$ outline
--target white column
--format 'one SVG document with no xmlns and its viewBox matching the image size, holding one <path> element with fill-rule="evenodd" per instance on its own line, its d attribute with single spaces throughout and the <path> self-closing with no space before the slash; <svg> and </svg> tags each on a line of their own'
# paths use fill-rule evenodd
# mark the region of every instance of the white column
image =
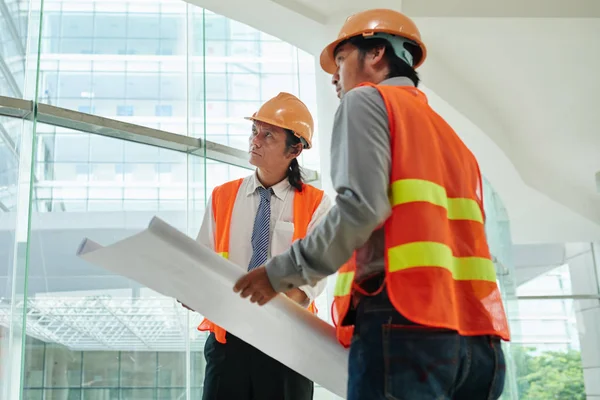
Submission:
<svg viewBox="0 0 600 400">
<path fill-rule="evenodd" d="M 4 327 L 0 327 L 0 400 L 20 399 L 21 390 L 21 378 L 22 356 L 21 348 L 22 344 L 22 330 L 13 328 L 12 332 Z"/>
<path fill-rule="evenodd" d="M 594 299 L 592 300 L 581 300 L 575 301 L 575 309 L 580 341 L 586 395 L 588 400 L 600 400 L 600 300 Z M 599 283 L 598 276 L 600 272 L 600 266 L 598 258 L 600 254 L 600 245 L 567 245 L 567 252 L 573 256 L 568 261 L 574 295 L 599 295 Z"/>
<path fill-rule="evenodd" d="M 72 357 L 70 352 L 66 348 L 56 345 L 46 347 L 46 356 L 44 370 L 46 386 L 53 388 L 58 387 L 65 388 L 69 386 L 68 381 L 68 365 Z M 68 400 L 69 389 L 53 389 L 52 391 L 46 393 L 45 400 Z"/>
</svg>

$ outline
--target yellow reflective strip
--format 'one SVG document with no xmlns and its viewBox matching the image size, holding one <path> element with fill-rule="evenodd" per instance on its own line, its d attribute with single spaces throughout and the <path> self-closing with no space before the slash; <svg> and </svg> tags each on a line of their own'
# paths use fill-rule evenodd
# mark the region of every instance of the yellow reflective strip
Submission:
<svg viewBox="0 0 600 400">
<path fill-rule="evenodd" d="M 217 254 L 224 258 L 227 259 L 228 259 L 228 252 L 221 252 Z"/>
<path fill-rule="evenodd" d="M 388 250 L 389 268 L 390 272 L 394 272 L 417 267 L 437 267 L 444 268 L 450 271 L 455 280 L 479 280 L 496 282 L 496 273 L 494 264 L 490 259 L 479 257 L 454 257 L 450 248 L 444 244 L 433 242 L 417 242 L 397 246 Z"/>
<path fill-rule="evenodd" d="M 334 291 L 334 296 L 337 297 L 349 295 L 351 293 L 352 285 L 354 278 L 355 273 L 353 271 L 349 272 L 342 272 L 338 273 L 338 275 Z"/>
<path fill-rule="evenodd" d="M 445 188 L 440 185 L 429 181 L 417 179 L 404 179 L 393 182 L 391 186 L 390 200 L 392 207 L 402 204 L 414 202 L 428 202 L 435 205 L 446 208 L 448 214 L 448 218 L 452 220 L 472 220 L 478 222 L 483 223 L 483 216 L 478 203 L 474 200 L 466 198 L 448 198 Z"/>
</svg>

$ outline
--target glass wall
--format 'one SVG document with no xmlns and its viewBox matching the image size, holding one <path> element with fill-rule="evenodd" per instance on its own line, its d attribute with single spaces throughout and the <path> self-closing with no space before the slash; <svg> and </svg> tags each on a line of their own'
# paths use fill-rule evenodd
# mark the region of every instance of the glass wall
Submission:
<svg viewBox="0 0 600 400">
<path fill-rule="evenodd" d="M 242 118 L 252 115 L 263 102 L 284 90 L 301 97 L 316 118 L 314 58 L 285 42 L 227 18 L 180 1 L 69 1 L 0 1 L 0 97 L 29 100 L 75 112 L 64 117 L 75 121 L 87 114 L 125 123 L 123 137 L 110 137 L 102 126 L 107 120 L 96 120 L 96 129 L 79 129 L 43 120 L 33 107 L 19 115 L 2 106 L 0 121 L 0 399 L 201 399 L 204 370 L 203 346 L 206 334 L 195 330 L 202 317 L 181 307 L 178 303 L 136 283 L 83 262 L 74 255 L 79 242 L 86 236 L 106 245 L 139 231 L 156 215 L 193 237 L 198 232 L 208 194 L 217 184 L 252 173 L 247 169 L 200 156 L 132 141 L 130 136 L 145 135 L 145 128 L 197 138 L 246 152 L 251 125 Z M 306 169 L 319 169 L 318 142 L 313 150 L 304 153 L 300 161 Z M 335 398 L 320 387 L 315 398 Z"/>
</svg>

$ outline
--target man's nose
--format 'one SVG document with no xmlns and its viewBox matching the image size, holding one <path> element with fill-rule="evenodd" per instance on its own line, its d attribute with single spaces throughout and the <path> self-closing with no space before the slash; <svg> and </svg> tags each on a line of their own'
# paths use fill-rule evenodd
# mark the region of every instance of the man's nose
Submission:
<svg viewBox="0 0 600 400">
<path fill-rule="evenodd" d="M 337 86 L 337 84 L 339 81 L 339 74 L 337 70 L 332 76 L 332 78 L 331 83 L 335 86 Z"/>
</svg>

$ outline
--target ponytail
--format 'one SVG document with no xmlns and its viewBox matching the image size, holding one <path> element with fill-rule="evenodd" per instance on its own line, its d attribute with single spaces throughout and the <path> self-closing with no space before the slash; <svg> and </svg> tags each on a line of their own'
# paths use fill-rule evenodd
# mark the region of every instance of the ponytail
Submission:
<svg viewBox="0 0 600 400">
<path fill-rule="evenodd" d="M 291 162 L 288 170 L 287 177 L 290 184 L 293 187 L 298 191 L 301 192 L 303 187 L 302 174 L 301 168 L 296 157 Z"/>
<path fill-rule="evenodd" d="M 303 182 L 302 171 L 297 158 L 293 158 L 288 168 L 287 175 L 288 180 L 291 186 L 297 190 L 297 191 L 301 192 L 303 187 Z M 287 136 L 286 141 L 286 145 L 288 150 L 292 150 L 296 146 L 302 143 L 300 139 L 295 135 L 293 131 L 286 129 Z"/>
</svg>

